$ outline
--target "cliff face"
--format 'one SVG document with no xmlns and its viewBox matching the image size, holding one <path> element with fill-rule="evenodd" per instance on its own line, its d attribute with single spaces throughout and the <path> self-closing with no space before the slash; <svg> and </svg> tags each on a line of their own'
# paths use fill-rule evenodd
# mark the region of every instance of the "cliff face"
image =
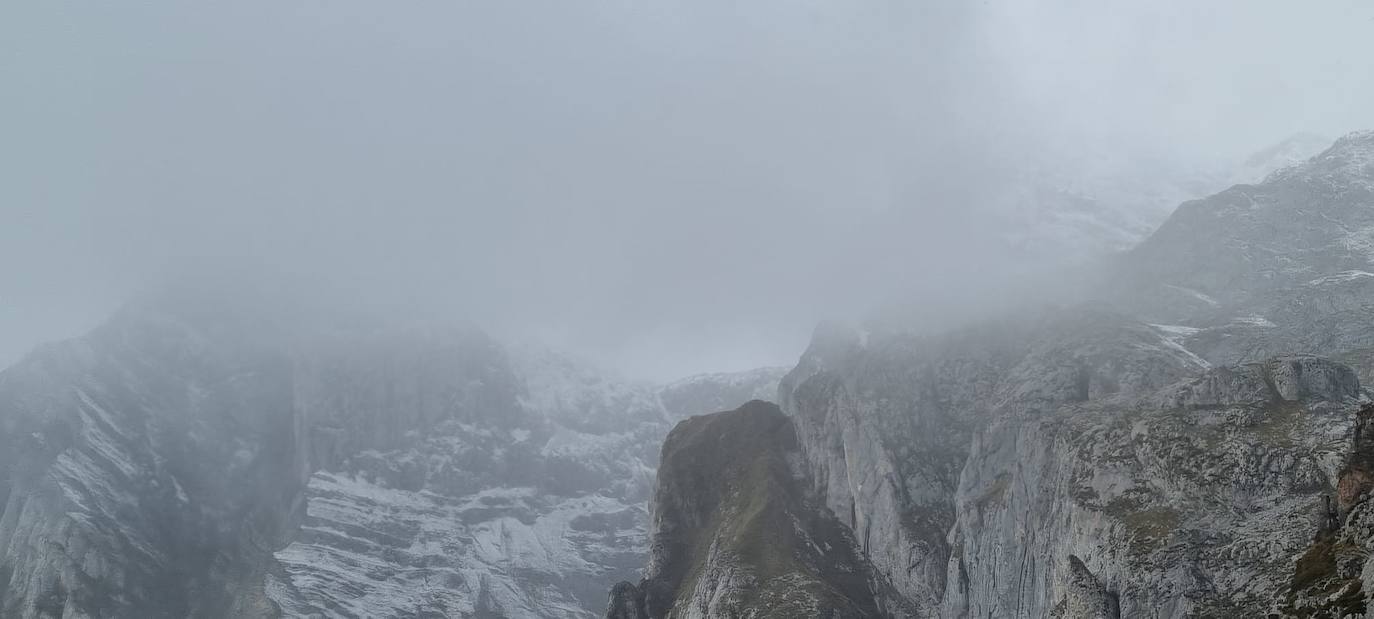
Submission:
<svg viewBox="0 0 1374 619">
<path fill-rule="evenodd" d="M 949 536 L 956 523 L 955 498 L 974 438 L 992 419 L 1017 413 L 1051 410 L 1073 403 L 1128 401 L 1200 370 L 1206 364 L 1171 343 L 1168 334 L 1105 309 L 1087 308 L 1078 311 L 1027 318 L 932 338 L 872 337 L 865 343 L 855 334 L 833 329 L 820 331 L 795 371 L 784 380 L 780 394 L 784 409 L 795 419 L 817 495 L 854 530 L 862 548 L 886 579 L 926 616 L 937 613 L 946 594 L 948 564 L 953 549 Z"/>
<path fill-rule="evenodd" d="M 847 529 L 809 493 L 795 430 L 776 405 L 755 400 L 734 411 L 694 417 L 678 424 L 666 439 L 653 502 L 652 551 L 644 579 L 637 585 L 622 582 L 613 592 L 608 616 L 617 619 L 716 617 L 875 617 L 884 615 L 871 581 L 872 573 Z"/>
<path fill-rule="evenodd" d="M 1126 616 L 1260 616 L 1277 608 L 1295 559 L 1312 539 L 1316 509 L 1344 483 L 1357 495 L 1363 469 L 1344 465 L 1358 409 L 1366 400 L 1353 369 L 1309 356 L 1278 357 L 1259 363 L 1209 369 L 1170 345 L 1167 333 L 1109 315 L 1096 334 L 1082 315 L 1057 329 L 1037 322 L 1020 347 L 978 348 L 976 336 L 912 342 L 867 342 L 822 332 L 796 372 L 784 381 L 783 401 L 791 408 L 815 490 L 849 527 L 882 581 L 899 591 L 915 616 L 963 617 Z M 1080 615 L 1084 604 L 1105 610 Z M 998 330 L 995 342 L 1014 341 Z"/>
<path fill-rule="evenodd" d="M 1065 578 L 1064 597 L 1053 609 L 1048 616 L 1054 619 L 1080 618 L 1087 619 L 1118 619 L 1120 615 L 1119 597 L 1107 590 L 1078 557 L 1070 555 L 1068 561 L 1068 573 Z"/>
<path fill-rule="evenodd" d="M 1292 561 L 1312 538 L 1315 510 L 1333 490 L 1359 402 L 1357 381 L 1350 369 L 1315 358 L 1289 358 L 1251 366 L 1216 369 L 1170 387 L 1129 408 L 1092 403 L 997 419 L 974 438 L 955 500 L 957 523 L 949 535 L 956 548 L 950 562 L 943 617 L 1039 617 L 1068 598 L 1084 577 L 1068 558 L 1075 555 L 1113 597 L 1121 616 L 1263 616 L 1273 609 L 1290 578 Z M 1298 366 L 1306 373 L 1275 388 L 1264 377 Z"/>
</svg>

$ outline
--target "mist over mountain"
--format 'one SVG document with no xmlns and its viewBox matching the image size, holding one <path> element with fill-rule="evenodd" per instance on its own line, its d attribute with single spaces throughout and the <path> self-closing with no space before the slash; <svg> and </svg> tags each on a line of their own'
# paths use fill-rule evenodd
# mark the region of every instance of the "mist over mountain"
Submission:
<svg viewBox="0 0 1374 619">
<path fill-rule="evenodd" d="M 389 5 L 350 0 L 322 4 L 236 3 L 231 5 L 10 3 L 0 13 L 0 480 L 0 618 L 906 618 L 1369 617 L 1374 586 L 1374 80 L 1374 8 L 1350 2 L 1078 3 L 555 2 Z"/>
<path fill-rule="evenodd" d="M 817 615 L 908 617 L 1025 616 L 1136 616 L 1163 607 L 1167 615 L 1352 612 L 1364 606 L 1359 566 L 1373 538 L 1363 528 L 1371 481 L 1359 438 L 1372 401 L 1360 380 L 1374 374 L 1368 249 L 1361 241 L 1374 205 L 1374 132 L 1355 132 L 1301 163 L 1182 206 L 1134 249 L 1097 262 L 1089 301 L 996 311 L 945 332 L 823 324 L 795 367 L 707 374 L 660 384 L 629 379 L 535 343 L 502 341 L 471 325 L 399 322 L 369 313 L 340 293 L 273 276 L 183 281 L 139 296 L 88 336 L 40 347 L 0 375 L 3 613 L 23 617 L 107 616 L 598 617 L 610 594 L 610 617 Z"/>
<path fill-rule="evenodd" d="M 1154 228 L 1177 203 L 1223 189 L 1251 155 L 1301 131 L 1336 136 L 1371 123 L 1367 8 L 1334 1 L 1305 6 L 1231 1 L 1202 8 L 1181 2 L 1111 8 L 1058 2 L 1039 7 L 940 1 L 917 6 L 707 2 L 580 6 L 554 2 L 397 7 L 348 0 L 325 9 L 254 2 L 204 8 L 157 2 L 116 9 L 18 3 L 3 8 L 0 122 L 11 146 L 0 153 L 0 264 L 0 357 L 11 363 L 40 342 L 75 336 L 95 326 L 139 288 L 239 267 L 324 281 L 388 316 L 469 321 L 513 337 L 530 336 L 653 380 L 793 362 L 813 325 L 823 318 L 856 319 L 891 300 L 993 297 L 1032 263 L 1127 247 Z M 957 315 L 970 304 L 960 299 L 943 312 Z"/>
</svg>

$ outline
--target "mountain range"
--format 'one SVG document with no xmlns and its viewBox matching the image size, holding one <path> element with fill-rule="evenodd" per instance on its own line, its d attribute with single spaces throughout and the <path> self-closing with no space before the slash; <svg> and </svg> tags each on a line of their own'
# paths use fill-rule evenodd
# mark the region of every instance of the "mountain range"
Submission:
<svg viewBox="0 0 1374 619">
<path fill-rule="evenodd" d="M 746 462 L 719 474 L 743 496 L 776 497 L 764 507 L 790 515 L 795 531 L 764 553 L 735 532 L 755 521 L 761 508 L 736 500 L 711 519 L 681 524 L 685 505 L 714 496 L 690 486 L 691 475 L 666 465 L 661 469 L 653 507 L 652 552 L 643 579 L 615 587 L 608 618 L 711 617 L 1364 617 L 1374 577 L 1369 419 L 1374 411 L 1361 379 L 1371 375 L 1371 255 L 1364 240 L 1374 214 L 1374 131 L 1350 134 L 1310 159 L 1202 199 L 1185 202 L 1146 240 L 1095 268 L 1092 298 L 1058 307 L 1026 308 L 939 335 L 822 325 L 797 366 L 781 381 L 773 454 L 794 464 L 764 479 Z M 666 440 L 664 456 L 729 462 L 733 458 L 675 431 Z M 752 427 L 760 405 L 750 405 L 711 422 Z M 779 597 L 807 605 L 801 615 L 775 612 Z M 838 520 L 841 533 L 827 536 L 808 522 Z M 810 558 L 819 543 L 832 564 Z"/>
<path fill-rule="evenodd" d="M 1093 263 L 1086 298 L 1011 309 L 940 334 L 822 323 L 796 366 L 697 376 L 663 385 L 621 379 L 559 352 L 501 342 L 474 327 L 405 328 L 329 313 L 287 311 L 198 286 L 140 297 L 83 338 L 43 346 L 0 374 L 0 610 L 4 617 L 951 617 L 1362 617 L 1374 587 L 1374 434 L 1369 383 L 1374 366 L 1374 132 L 1348 134 L 1309 159 L 1283 165 L 1308 146 L 1292 143 L 1252 162 L 1265 176 L 1186 202 L 1126 250 Z"/>
</svg>

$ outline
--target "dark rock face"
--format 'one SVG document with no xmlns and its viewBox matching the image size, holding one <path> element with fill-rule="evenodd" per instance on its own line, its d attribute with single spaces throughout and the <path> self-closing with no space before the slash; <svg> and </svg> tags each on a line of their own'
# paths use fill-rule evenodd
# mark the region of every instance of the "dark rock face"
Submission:
<svg viewBox="0 0 1374 619">
<path fill-rule="evenodd" d="M 1120 619 L 1120 610 L 1116 596 L 1108 591 L 1077 556 L 1069 555 L 1068 560 L 1069 566 L 1064 598 L 1051 612 L 1050 617 L 1054 619 Z"/>
<path fill-rule="evenodd" d="M 652 547 L 649 565 L 639 586 L 621 582 L 612 592 L 608 618 L 711 617 L 883 617 L 868 565 L 863 561 L 847 528 L 810 496 L 792 423 L 775 405 L 755 400 L 734 411 L 690 418 L 677 426 L 666 440 L 653 504 Z"/>
<path fill-rule="evenodd" d="M 1285 616 L 1312 617 L 1364 617 L 1368 611 L 1370 585 L 1374 583 L 1374 560 L 1370 559 L 1374 544 L 1374 513 L 1370 504 L 1370 492 L 1374 487 L 1374 444 L 1370 444 L 1371 424 L 1374 420 L 1374 406 L 1366 406 L 1357 414 L 1337 486 L 1337 497 L 1334 503 L 1329 495 L 1323 495 L 1323 503 L 1319 511 L 1315 538 L 1296 561 L 1280 607 Z"/>
<path fill-rule="evenodd" d="M 1357 503 L 1362 500 L 1369 491 L 1374 489 L 1374 407 L 1365 407 L 1357 414 L 1355 427 L 1352 432 L 1351 449 L 1344 466 L 1341 470 L 1337 485 L 1336 508 L 1338 516 L 1348 515 Z"/>
<path fill-rule="evenodd" d="M 650 616 L 646 607 L 645 594 L 644 590 L 630 582 L 622 581 L 614 586 L 611 591 L 609 604 L 605 615 L 607 619 L 646 619 Z"/>
</svg>

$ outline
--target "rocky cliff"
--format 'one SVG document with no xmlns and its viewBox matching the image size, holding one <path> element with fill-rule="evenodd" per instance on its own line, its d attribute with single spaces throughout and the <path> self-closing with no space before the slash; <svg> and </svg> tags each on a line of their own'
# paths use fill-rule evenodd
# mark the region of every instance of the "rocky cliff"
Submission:
<svg viewBox="0 0 1374 619">
<path fill-rule="evenodd" d="M 1353 369 L 1312 356 L 1290 356 L 1216 369 L 1159 359 L 1160 368 L 1180 368 L 1178 378 L 1153 389 L 1137 377 L 1097 394 L 1092 377 L 1065 382 L 1048 370 L 1016 372 L 1003 388 L 1023 395 L 1004 401 L 964 437 L 948 432 L 933 437 L 893 424 L 880 431 L 867 423 L 889 421 L 870 409 L 841 421 L 846 399 L 827 400 L 816 432 L 802 431 L 818 420 L 780 414 L 764 403 L 684 422 L 668 437 L 653 504 L 653 550 L 643 581 L 614 588 L 607 616 L 616 619 L 675 617 L 822 616 L 1025 617 L 1267 616 L 1293 608 L 1294 563 L 1311 545 L 1325 500 L 1340 496 L 1341 513 L 1357 519 L 1374 478 L 1357 439 L 1371 410 Z M 816 401 L 803 400 L 811 388 L 859 389 L 883 399 L 875 384 L 844 387 L 816 368 L 793 389 L 793 403 L 816 415 Z M 872 606 L 844 609 L 795 589 L 861 591 Z M 1156 355 L 1130 338 L 1098 353 Z M 960 440 L 967 451 L 935 460 L 933 445 Z M 792 525 L 757 526 L 780 508 Z M 1095 367 L 1154 368 L 1153 363 L 1120 360 Z M 1339 598 L 1349 587 L 1324 582 L 1322 591 Z M 834 507 L 833 495 L 848 491 L 847 513 Z M 780 603 L 791 595 L 808 600 L 802 609 Z M 919 569 L 891 571 L 894 556 Z M 780 563 L 804 574 L 778 578 Z M 903 446 L 924 454 L 902 462 Z M 880 478 L 870 468 L 876 462 L 892 471 Z M 1033 341 L 1023 352 L 1049 345 Z M 817 542 L 824 535 L 846 543 Z M 762 479 L 746 472 L 769 470 Z"/>
<path fill-rule="evenodd" d="M 955 497 L 956 524 L 949 533 L 953 548 L 943 606 L 943 616 L 1039 617 L 1082 589 L 1086 568 L 1113 598 L 1112 606 L 1123 616 L 1262 616 L 1274 609 L 1290 577 L 1292 561 L 1313 536 L 1313 516 L 1323 496 L 1333 492 L 1361 396 L 1352 370 L 1318 358 L 1277 358 L 1264 363 L 1209 370 L 1130 404 L 1088 403 L 999 418 L 975 436 Z"/>
<path fill-rule="evenodd" d="M 666 439 L 653 501 L 652 554 L 640 584 L 621 583 L 613 591 L 608 617 L 622 619 L 733 617 L 822 617 L 851 618 L 884 616 L 869 567 L 849 530 L 809 493 L 794 426 L 774 404 L 755 400 L 734 411 L 694 417 L 679 423 Z"/>
<path fill-rule="evenodd" d="M 955 498 L 975 436 L 995 418 L 1093 402 L 1126 402 L 1204 369 L 1205 363 L 1171 343 L 1168 334 L 1103 308 L 1082 308 L 973 328 L 937 337 L 893 336 L 862 338 L 830 328 L 820 330 L 796 369 L 784 380 L 781 395 L 784 408 L 795 419 L 818 496 L 853 529 L 866 553 L 892 585 L 926 614 L 933 615 L 943 605 L 952 550 L 949 535 L 956 522 Z"/>
</svg>

